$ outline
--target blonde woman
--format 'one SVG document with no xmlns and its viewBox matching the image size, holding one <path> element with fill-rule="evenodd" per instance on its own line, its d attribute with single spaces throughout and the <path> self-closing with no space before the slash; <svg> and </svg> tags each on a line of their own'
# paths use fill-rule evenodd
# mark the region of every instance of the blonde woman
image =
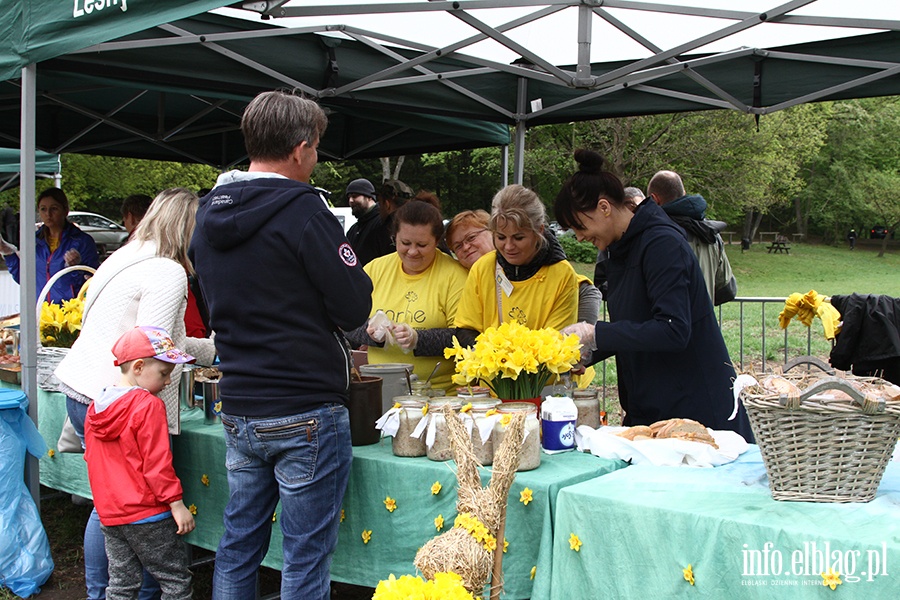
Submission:
<svg viewBox="0 0 900 600">
<path fill-rule="evenodd" d="M 137 325 L 159 326 L 169 331 L 177 347 L 196 357 L 199 364 L 211 365 L 216 356 L 212 339 L 186 338 L 184 317 L 187 300 L 188 273 L 194 273 L 187 252 L 194 228 L 198 197 L 182 187 L 161 192 L 153 201 L 146 215 L 135 230 L 131 241 L 111 255 L 100 267 L 94 276 L 86 296 L 86 315 L 81 334 L 55 372 L 67 397 L 67 412 L 83 444 L 84 422 L 89 404 L 108 386 L 117 384 L 119 372 L 111 348 L 120 336 Z M 86 582 L 89 600 L 103 598 L 108 580 L 105 549 L 97 515 L 94 510 L 85 531 L 85 558 Z M 179 364 L 171 375 L 171 381 L 158 395 L 165 403 L 170 433 L 178 433 L 178 385 L 181 369 Z"/>
</svg>

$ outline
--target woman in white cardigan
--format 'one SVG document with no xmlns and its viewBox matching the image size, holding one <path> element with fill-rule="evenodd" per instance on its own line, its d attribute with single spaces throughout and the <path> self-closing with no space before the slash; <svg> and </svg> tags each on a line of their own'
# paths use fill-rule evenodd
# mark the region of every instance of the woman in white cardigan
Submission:
<svg viewBox="0 0 900 600">
<path fill-rule="evenodd" d="M 198 197 L 188 190 L 177 188 L 161 192 L 153 201 L 146 215 L 134 232 L 132 240 L 102 263 L 91 281 L 86 298 L 86 316 L 78 339 L 54 372 L 67 396 L 67 412 L 83 444 L 83 428 L 88 406 L 107 386 L 116 384 L 121 370 L 115 365 L 111 347 L 123 333 L 138 325 L 160 326 L 170 333 L 177 346 L 197 358 L 199 364 L 211 365 L 216 357 L 213 339 L 186 338 L 184 319 L 187 298 L 188 274 L 194 270 L 186 254 L 194 228 Z M 86 581 L 89 599 L 104 598 L 108 579 L 105 550 L 95 511 L 85 530 Z M 158 394 L 166 405 L 170 433 L 179 434 L 179 408 L 178 393 L 181 365 L 177 365 L 171 376 L 172 382 Z"/>
</svg>

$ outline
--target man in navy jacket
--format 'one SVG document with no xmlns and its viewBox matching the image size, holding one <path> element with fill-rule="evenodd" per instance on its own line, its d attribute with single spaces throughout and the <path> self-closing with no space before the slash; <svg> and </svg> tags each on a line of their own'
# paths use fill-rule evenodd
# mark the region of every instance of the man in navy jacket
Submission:
<svg viewBox="0 0 900 600">
<path fill-rule="evenodd" d="M 347 409 L 351 356 L 342 332 L 364 324 L 370 312 L 372 285 L 337 221 L 308 182 L 317 160 L 317 146 L 328 122 L 317 103 L 283 92 L 264 92 L 247 106 L 240 124 L 251 163 L 248 172 L 233 171 L 220 175 L 215 188 L 202 199 L 190 251 L 208 307 L 223 376 L 220 384 L 230 498 L 224 514 L 225 530 L 217 551 L 212 597 L 218 600 L 254 598 L 258 569 L 267 548 L 276 504 L 280 499 L 284 562 L 281 593 L 283 598 L 329 598 L 329 566 L 337 540 L 340 509 L 352 459 L 349 421 Z"/>
</svg>

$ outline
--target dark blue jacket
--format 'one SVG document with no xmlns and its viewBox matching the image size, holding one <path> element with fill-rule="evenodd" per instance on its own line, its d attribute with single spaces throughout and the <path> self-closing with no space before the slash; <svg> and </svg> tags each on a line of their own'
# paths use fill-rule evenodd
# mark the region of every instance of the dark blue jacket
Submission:
<svg viewBox="0 0 900 600">
<path fill-rule="evenodd" d="M 312 186 L 289 179 L 266 177 L 218 185 L 201 201 L 190 252 L 208 308 L 223 377 L 220 385 L 223 413 L 241 416 L 271 417 L 297 414 L 329 402 L 346 403 L 349 384 L 350 352 L 341 331 L 360 326 L 370 314 L 372 285 L 345 237 L 341 225 L 324 204 Z"/>
<path fill-rule="evenodd" d="M 41 225 L 36 234 L 36 293 L 39 294 L 51 277 L 66 267 L 64 257 L 65 253 L 73 248 L 81 254 L 81 264 L 95 269 L 99 267 L 99 259 L 94 239 L 71 222 L 67 222 L 61 236 L 60 244 L 52 254 L 49 247 L 43 236 L 47 226 Z M 43 300 L 58 303 L 75 297 L 90 274 L 80 270 L 66 274 L 54 283 L 49 293 Z M 20 261 L 17 253 L 4 257 L 10 274 L 16 282 L 20 282 Z"/>
<path fill-rule="evenodd" d="M 598 322 L 596 326 L 597 351 L 592 355 L 595 362 L 615 354 L 621 402 L 626 413 L 625 425 L 648 425 L 656 421 L 677 417 L 694 419 L 711 428 L 736 430 L 749 441 L 753 439 L 743 406 L 734 420 L 728 420 L 733 408 L 732 382 L 735 375 L 697 260 L 679 227 L 654 202 L 643 202 L 639 206 L 623 237 L 609 246 L 607 304 L 611 322 Z"/>
</svg>

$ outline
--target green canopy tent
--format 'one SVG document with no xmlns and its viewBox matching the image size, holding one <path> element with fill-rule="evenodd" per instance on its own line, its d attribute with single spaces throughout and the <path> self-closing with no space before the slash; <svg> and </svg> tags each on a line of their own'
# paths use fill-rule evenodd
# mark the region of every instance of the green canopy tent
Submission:
<svg viewBox="0 0 900 600">
<path fill-rule="evenodd" d="M 21 169 L 20 162 L 20 151 L 16 148 L 0 148 L 0 192 L 12 186 L 18 181 Z M 40 176 L 51 176 L 58 177 L 61 170 L 60 155 L 37 151 L 35 158 L 35 172 Z"/>
</svg>

